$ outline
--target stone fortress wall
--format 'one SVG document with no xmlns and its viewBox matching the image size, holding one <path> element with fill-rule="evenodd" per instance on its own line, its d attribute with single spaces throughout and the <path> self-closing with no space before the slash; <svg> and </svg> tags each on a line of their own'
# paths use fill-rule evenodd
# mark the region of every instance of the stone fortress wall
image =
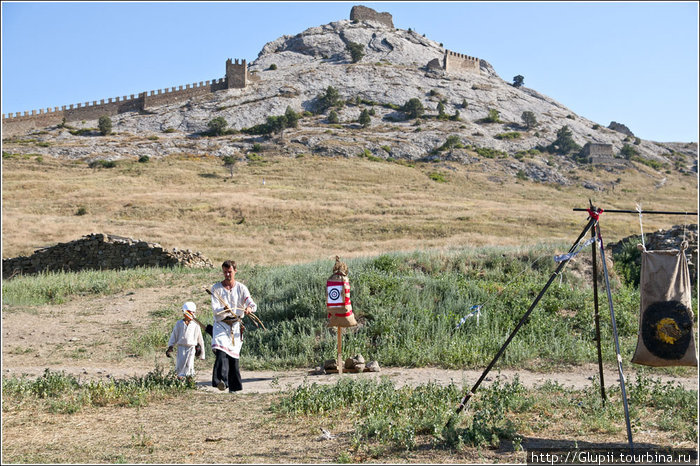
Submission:
<svg viewBox="0 0 700 466">
<path fill-rule="evenodd" d="M 392 15 L 387 12 L 378 12 L 370 8 L 361 5 L 357 5 L 352 7 L 350 14 L 350 20 L 355 21 L 372 21 L 380 23 L 390 28 L 394 28 Z"/>
<path fill-rule="evenodd" d="M 77 271 L 85 269 L 118 269 L 155 266 L 178 266 L 195 268 L 213 267 L 212 262 L 200 253 L 177 249 L 167 250 L 158 244 L 114 235 L 94 233 L 76 240 L 37 250 L 30 257 L 22 256 L 2 260 L 2 273 L 3 279 L 22 274 L 33 274 L 45 271 Z"/>
<path fill-rule="evenodd" d="M 217 80 L 188 84 L 183 86 L 147 91 L 134 95 L 112 98 L 104 100 L 74 104 L 67 106 L 28 111 L 21 113 L 2 115 L 2 127 L 3 137 L 9 137 L 25 133 L 30 130 L 61 124 L 64 118 L 66 122 L 86 120 L 94 120 L 105 115 L 110 116 L 122 113 L 144 111 L 151 107 L 180 102 L 198 95 L 208 94 L 219 90 L 246 87 L 249 79 L 248 66 L 245 60 L 235 60 L 227 59 L 226 64 L 226 76 Z"/>
<path fill-rule="evenodd" d="M 127 112 L 140 112 L 152 107 L 181 102 L 199 95 L 203 95 L 226 89 L 238 88 L 245 89 L 251 80 L 257 80 L 249 74 L 246 60 L 235 60 L 227 59 L 225 77 L 217 80 L 188 84 L 183 86 L 147 91 L 134 95 L 112 98 L 104 100 L 74 104 L 67 106 L 12 113 L 2 115 L 2 137 L 10 137 L 24 134 L 28 131 L 61 124 L 65 117 L 65 122 L 88 120 L 95 120 L 102 116 L 110 116 Z M 441 67 L 446 71 L 461 71 L 480 72 L 480 63 L 478 58 L 446 50 Z M 392 14 L 385 12 L 380 13 L 370 8 L 358 5 L 351 8 L 350 20 L 377 22 L 394 29 Z"/>
<path fill-rule="evenodd" d="M 480 72 L 480 61 L 478 58 L 446 50 L 443 61 L 443 69 L 446 71 L 464 71 L 462 70 Z"/>
</svg>

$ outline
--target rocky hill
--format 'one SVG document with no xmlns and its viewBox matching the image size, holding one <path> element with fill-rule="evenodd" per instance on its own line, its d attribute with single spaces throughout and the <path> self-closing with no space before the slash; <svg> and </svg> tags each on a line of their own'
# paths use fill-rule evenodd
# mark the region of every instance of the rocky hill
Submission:
<svg viewBox="0 0 700 466">
<path fill-rule="evenodd" d="M 97 121 L 71 122 L 68 127 L 60 125 L 3 140 L 4 153 L 36 154 L 82 160 L 158 157 L 181 153 L 236 157 L 245 160 L 245 154 L 256 148 L 289 156 L 304 154 L 349 157 L 360 155 L 416 161 L 454 161 L 469 163 L 488 160 L 494 170 L 560 184 L 570 184 L 567 174 L 577 164 L 590 162 L 573 151 L 562 155 L 543 150 L 554 142 L 561 127 L 567 126 L 575 143 L 582 147 L 587 143 L 606 145 L 611 155 L 600 160 L 613 170 L 639 162 L 658 168 L 697 172 L 697 143 L 662 143 L 638 139 L 621 123 L 597 123 L 578 116 L 556 100 L 523 86 L 517 87 L 501 79 L 487 61 L 480 57 L 478 71 L 444 69 L 441 65 L 447 50 L 440 44 L 413 31 L 392 28 L 390 20 L 343 20 L 308 29 L 294 36 L 284 36 L 267 43 L 249 66 L 249 82 L 245 88 L 223 90 L 177 103 L 112 116 L 113 134 L 101 137 L 96 130 Z M 268 117 L 283 115 L 288 107 L 301 115 L 298 126 L 273 135 L 252 135 L 244 130 L 265 123 Z M 319 98 L 330 87 L 337 89 L 342 105 L 335 108 L 340 122 L 329 123 L 329 109 L 319 113 Z M 419 99 L 425 109 L 424 118 L 410 119 L 400 108 L 412 98 Z M 222 116 L 228 124 L 229 133 L 218 137 L 206 136 L 209 121 Z M 356 121 L 365 108 L 373 115 L 366 128 Z M 362 58 L 353 63 L 350 44 L 361 44 Z M 536 119 L 536 126 L 526 127 L 521 116 L 530 111 Z M 497 122 L 488 122 L 489 112 L 496 110 Z M 444 107 L 443 119 L 438 117 L 440 102 Z"/>
</svg>

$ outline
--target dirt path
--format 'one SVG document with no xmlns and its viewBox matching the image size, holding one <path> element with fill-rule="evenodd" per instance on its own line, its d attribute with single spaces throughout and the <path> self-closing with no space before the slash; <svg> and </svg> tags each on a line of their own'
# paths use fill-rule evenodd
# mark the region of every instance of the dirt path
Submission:
<svg viewBox="0 0 700 466">
<path fill-rule="evenodd" d="M 130 353 L 130 342 L 134 337 L 148 332 L 155 312 L 178 312 L 182 296 L 198 296 L 197 304 L 205 308 L 207 299 L 202 297 L 201 288 L 195 285 L 184 285 L 165 288 L 143 288 L 110 296 L 77 298 L 59 306 L 19 307 L 3 306 L 2 325 L 2 376 L 40 376 L 46 368 L 56 371 L 62 371 L 86 379 L 107 377 L 122 378 L 146 374 L 158 364 L 169 368 L 174 362 L 161 354 L 148 357 L 140 357 Z M 431 381 L 440 384 L 453 383 L 470 387 L 478 380 L 486 366 L 473 370 L 451 370 L 435 368 L 408 368 L 386 367 L 377 373 L 343 374 L 344 377 L 363 378 L 389 377 L 397 386 L 424 384 Z M 338 374 L 312 375 L 308 369 L 276 371 L 246 371 L 245 356 L 242 360 L 242 375 L 244 379 L 244 391 L 248 393 L 270 393 L 305 383 L 333 384 L 338 378 Z M 566 387 L 581 389 L 590 386 L 594 377 L 598 376 L 597 364 L 587 364 L 582 366 L 545 373 L 522 370 L 492 370 L 480 387 L 485 387 L 500 374 L 506 382 L 517 376 L 526 387 L 541 385 L 548 380 Z M 652 368 L 646 373 L 665 382 L 678 382 L 688 389 L 698 389 L 698 381 L 694 374 L 683 377 L 670 376 Z M 210 384 L 210 362 L 196 362 L 197 380 L 201 389 L 218 393 Z M 617 368 L 611 365 L 605 368 L 604 379 L 606 387 L 619 386 Z M 634 380 L 638 367 L 626 362 L 623 366 L 628 381 Z"/>
<path fill-rule="evenodd" d="M 398 387 L 406 385 L 415 386 L 432 382 L 442 385 L 446 385 L 452 382 L 459 386 L 471 387 L 483 373 L 483 369 L 473 370 L 455 370 L 435 368 L 408 368 L 390 367 L 374 373 L 368 372 L 359 374 L 345 373 L 341 376 L 357 379 L 377 379 L 388 377 Z M 505 381 L 512 381 L 517 376 L 522 384 L 528 388 L 540 386 L 547 382 L 556 383 L 566 388 L 583 389 L 591 386 L 598 373 L 597 365 L 587 364 L 565 371 L 557 371 L 545 373 L 511 369 L 490 371 L 480 388 L 485 388 L 498 377 Z M 245 393 L 271 393 L 296 387 L 305 384 L 334 384 L 339 378 L 338 374 L 317 375 L 303 369 L 275 371 L 247 371 L 243 369 L 242 374 Z M 129 368 L 121 367 L 101 368 L 69 365 L 43 366 L 24 366 L 18 367 L 3 363 L 3 372 L 5 376 L 26 375 L 33 378 L 42 374 L 47 366 L 54 371 L 62 371 L 85 379 L 106 378 L 123 378 L 146 373 L 153 368 Z M 698 390 L 698 379 L 692 376 L 682 377 L 659 374 L 647 375 L 663 382 L 679 383 L 686 389 Z M 207 392 L 220 393 L 217 389 L 211 386 L 211 378 L 208 368 L 202 367 L 196 376 L 198 388 Z M 604 380 L 606 388 L 619 387 L 617 368 L 604 368 Z M 624 370 L 627 383 L 634 381 L 638 375 L 635 369 L 629 367 Z M 163 365 L 169 363 L 164 357 Z"/>
</svg>

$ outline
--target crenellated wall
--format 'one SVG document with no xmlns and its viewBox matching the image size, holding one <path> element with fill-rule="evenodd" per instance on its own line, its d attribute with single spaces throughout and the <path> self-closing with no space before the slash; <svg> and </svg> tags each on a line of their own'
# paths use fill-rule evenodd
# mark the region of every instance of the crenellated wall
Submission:
<svg viewBox="0 0 700 466">
<path fill-rule="evenodd" d="M 478 58 L 446 50 L 445 53 L 443 63 L 443 67 L 445 71 L 459 71 L 463 70 L 475 72 L 480 72 L 480 62 Z"/>
<path fill-rule="evenodd" d="M 234 63 L 230 58 L 226 62 L 227 89 L 236 88 L 244 88 L 247 86 L 248 70 L 246 59 L 240 62 L 237 58 Z"/>
<path fill-rule="evenodd" d="M 112 98 L 105 100 L 73 104 L 66 106 L 21 112 L 5 114 L 2 115 L 2 137 L 9 137 L 21 135 L 31 130 L 44 128 L 60 124 L 64 118 L 66 122 L 86 120 L 95 120 L 104 115 L 110 116 L 122 113 L 142 111 L 152 107 L 181 102 L 196 96 L 207 94 L 221 90 L 235 88 L 246 88 L 248 81 L 248 68 L 245 60 L 235 60 L 227 59 L 226 64 L 226 76 L 217 80 L 188 84 L 182 86 L 148 91 L 134 95 Z"/>
</svg>

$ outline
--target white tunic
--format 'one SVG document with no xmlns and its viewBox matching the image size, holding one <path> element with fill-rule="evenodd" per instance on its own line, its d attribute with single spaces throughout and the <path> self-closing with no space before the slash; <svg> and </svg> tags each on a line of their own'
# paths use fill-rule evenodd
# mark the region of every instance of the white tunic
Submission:
<svg viewBox="0 0 700 466">
<path fill-rule="evenodd" d="M 212 344 L 212 349 L 223 351 L 233 358 L 239 358 L 242 345 L 240 330 L 240 323 L 235 323 L 232 328 L 227 324 L 221 321 L 231 314 L 230 313 L 216 314 L 224 309 L 224 307 L 220 300 L 226 303 L 238 316 L 242 317 L 244 314 L 243 308 L 250 307 L 252 312 L 256 312 L 257 306 L 251 297 L 249 291 L 246 286 L 239 282 L 235 282 L 231 290 L 227 290 L 220 282 L 212 286 L 211 291 L 213 295 L 211 300 L 214 317 Z"/>
<path fill-rule="evenodd" d="M 168 346 L 178 346 L 178 350 L 176 360 L 176 371 L 178 376 L 187 376 L 194 375 L 195 346 L 198 344 L 203 348 L 199 359 L 205 359 L 204 343 L 200 327 L 194 321 L 187 324 L 186 325 L 183 319 L 177 321 L 172 331 L 168 342 Z"/>
</svg>

